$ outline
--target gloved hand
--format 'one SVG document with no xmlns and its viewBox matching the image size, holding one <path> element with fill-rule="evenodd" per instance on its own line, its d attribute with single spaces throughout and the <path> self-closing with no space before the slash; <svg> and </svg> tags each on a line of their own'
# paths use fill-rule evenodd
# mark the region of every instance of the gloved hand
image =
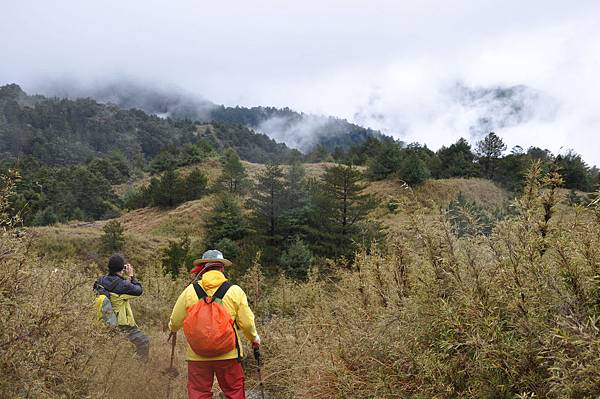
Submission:
<svg viewBox="0 0 600 399">
<path fill-rule="evenodd" d="M 256 360 L 259 367 L 260 367 L 260 356 L 261 358 L 260 349 L 260 345 L 261 341 L 259 336 L 258 335 L 252 343 L 253 351 L 255 360 Z"/>
</svg>

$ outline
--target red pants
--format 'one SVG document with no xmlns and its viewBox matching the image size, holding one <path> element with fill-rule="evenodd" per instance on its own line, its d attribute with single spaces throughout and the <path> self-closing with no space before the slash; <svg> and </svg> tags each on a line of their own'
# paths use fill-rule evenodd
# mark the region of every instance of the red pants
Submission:
<svg viewBox="0 0 600 399">
<path fill-rule="evenodd" d="M 232 359 L 228 360 L 206 361 L 188 361 L 188 399 L 213 399 L 212 388 L 215 373 L 220 387 L 227 399 L 245 399 L 244 374 L 241 364 L 237 359 Z"/>
</svg>

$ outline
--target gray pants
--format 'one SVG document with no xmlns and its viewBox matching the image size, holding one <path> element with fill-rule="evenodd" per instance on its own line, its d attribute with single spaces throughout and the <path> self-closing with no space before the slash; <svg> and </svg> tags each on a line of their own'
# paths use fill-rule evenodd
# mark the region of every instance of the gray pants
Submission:
<svg viewBox="0 0 600 399">
<path fill-rule="evenodd" d="M 126 334 L 128 340 L 134 344 L 136 348 L 136 354 L 140 359 L 144 361 L 148 361 L 149 355 L 149 338 L 136 326 L 119 326 L 119 329 Z"/>
</svg>

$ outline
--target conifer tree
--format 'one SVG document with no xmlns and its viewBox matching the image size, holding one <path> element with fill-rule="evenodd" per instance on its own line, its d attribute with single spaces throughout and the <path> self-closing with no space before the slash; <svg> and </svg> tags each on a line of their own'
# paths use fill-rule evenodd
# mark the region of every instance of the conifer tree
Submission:
<svg viewBox="0 0 600 399">
<path fill-rule="evenodd" d="M 368 166 L 368 176 L 374 180 L 381 180 L 399 171 L 402 161 L 402 150 L 399 144 L 393 143 L 384 148 L 374 157 L 370 159 L 367 164 Z"/>
<path fill-rule="evenodd" d="M 366 220 L 368 213 L 375 208 L 376 204 L 372 196 L 364 193 L 366 186 L 361 181 L 363 177 L 362 172 L 351 166 L 337 165 L 327 169 L 321 180 L 321 192 L 316 194 L 318 213 L 312 221 L 322 225 L 313 230 L 314 233 L 321 230 L 316 241 L 317 246 L 321 246 L 320 250 L 325 256 L 334 257 L 342 256 L 351 257 L 355 248 L 352 241 L 362 222 Z"/>
<path fill-rule="evenodd" d="M 587 164 L 583 161 L 580 155 L 570 150 L 566 154 L 557 156 L 555 162 L 556 163 L 560 173 L 565 180 L 565 188 L 574 189 L 584 191 L 593 191 L 594 187 L 593 182 L 593 174 L 589 172 L 591 171 Z"/>
<path fill-rule="evenodd" d="M 245 168 L 241 162 L 239 157 L 233 148 L 229 148 L 224 151 L 222 158 L 222 173 L 219 180 L 224 189 L 230 193 L 237 194 L 241 193 L 243 191 L 247 176 Z"/>
<path fill-rule="evenodd" d="M 177 173 L 173 170 L 168 170 L 156 181 L 151 181 L 151 187 L 152 203 L 154 206 L 165 207 L 172 207 L 182 202 L 182 191 L 183 187 L 181 179 Z"/>
<path fill-rule="evenodd" d="M 420 184 L 430 177 L 431 173 L 426 164 L 415 152 L 408 151 L 403 159 L 401 163 L 399 172 L 398 173 L 400 178 L 409 185 L 416 185 Z"/>
<path fill-rule="evenodd" d="M 311 210 L 311 205 L 305 169 L 303 165 L 299 163 L 293 163 L 289 168 L 284 179 L 284 188 L 285 186 L 283 209 L 281 217 L 281 226 L 280 230 L 283 237 L 287 238 L 296 236 L 305 237 L 307 233 L 306 226 L 308 222 L 308 216 Z"/>
<path fill-rule="evenodd" d="M 124 231 L 123 227 L 118 220 L 112 220 L 106 224 L 103 228 L 103 234 L 101 238 L 102 245 L 104 249 L 107 253 L 113 253 L 118 252 L 122 250 L 125 242 Z"/>
<path fill-rule="evenodd" d="M 197 199 L 203 196 L 206 192 L 207 180 L 208 182 L 207 176 L 198 168 L 194 168 L 184 180 L 183 182 L 184 190 L 184 200 L 189 201 Z"/>
<path fill-rule="evenodd" d="M 306 184 L 306 171 L 304 167 L 301 163 L 296 162 L 296 163 L 291 164 L 284 178 L 286 208 L 291 208 L 304 205 L 308 202 L 308 194 Z"/>
<path fill-rule="evenodd" d="M 490 132 L 485 138 L 477 143 L 476 149 L 480 164 L 485 177 L 492 179 L 494 178 L 494 174 L 497 164 L 497 160 L 500 158 L 507 147 L 500 137 L 493 132 Z"/>
<path fill-rule="evenodd" d="M 245 221 L 242 214 L 241 208 L 236 199 L 231 194 L 223 194 L 217 201 L 211 213 L 206 220 L 206 237 L 204 243 L 206 247 L 212 248 L 216 248 L 218 243 L 223 239 L 227 238 L 233 241 L 237 241 L 241 240 L 247 235 L 248 231 Z"/>
<path fill-rule="evenodd" d="M 268 164 L 263 172 L 259 174 L 257 183 L 250 201 L 250 206 L 253 210 L 253 225 L 258 234 L 267 238 L 268 242 L 273 245 L 277 240 L 279 224 L 284 205 L 284 186 L 283 179 L 284 175 L 280 166 L 273 164 Z"/>
<path fill-rule="evenodd" d="M 161 258 L 164 274 L 170 274 L 174 279 L 178 276 L 182 268 L 190 270 L 194 259 L 191 252 L 191 241 L 188 235 L 184 235 L 179 241 L 170 241 L 167 247 L 162 250 L 162 258 Z"/>
<path fill-rule="evenodd" d="M 434 171 L 434 177 L 438 178 L 461 177 L 473 177 L 478 175 L 478 171 L 475 162 L 475 155 L 471 150 L 471 146 L 464 138 L 460 138 L 457 142 L 447 147 L 443 146 L 437 153 L 440 163 L 438 169 Z"/>
<path fill-rule="evenodd" d="M 306 277 L 308 270 L 314 259 L 313 255 L 309 247 L 298 237 L 296 237 L 282 254 L 280 258 L 280 263 L 288 275 L 295 278 L 302 278 Z"/>
</svg>

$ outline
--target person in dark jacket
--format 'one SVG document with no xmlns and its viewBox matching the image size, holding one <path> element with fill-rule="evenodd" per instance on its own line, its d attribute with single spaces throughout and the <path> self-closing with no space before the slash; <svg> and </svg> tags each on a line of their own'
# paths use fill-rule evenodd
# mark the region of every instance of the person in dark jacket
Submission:
<svg viewBox="0 0 600 399">
<path fill-rule="evenodd" d="M 149 339 L 138 327 L 135 321 L 129 302 L 130 300 L 140 296 L 143 292 L 143 288 L 139 281 L 134 277 L 134 269 L 130 264 L 126 264 L 124 258 L 118 254 L 114 254 L 109 258 L 108 267 L 108 274 L 97 279 L 94 285 L 95 290 L 104 294 L 110 299 L 113 309 L 117 318 L 117 326 L 136 347 L 136 353 L 140 359 L 147 361 L 149 354 Z"/>
</svg>

